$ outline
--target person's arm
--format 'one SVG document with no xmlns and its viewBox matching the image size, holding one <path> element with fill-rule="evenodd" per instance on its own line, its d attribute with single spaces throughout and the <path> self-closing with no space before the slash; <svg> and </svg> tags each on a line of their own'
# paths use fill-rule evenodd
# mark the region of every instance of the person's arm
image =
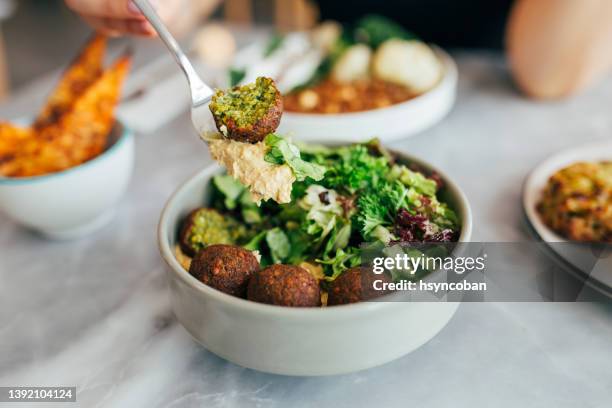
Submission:
<svg viewBox="0 0 612 408">
<path fill-rule="evenodd" d="M 154 36 L 155 32 L 135 5 L 130 0 L 65 0 L 66 5 L 78 14 L 95 29 L 104 34 L 111 36 L 126 35 Z M 198 18 L 212 13 L 221 0 L 149 0 L 165 23 L 171 28 L 184 28 L 185 21 L 192 21 L 194 16 Z"/>
<path fill-rule="evenodd" d="M 543 99 L 560 98 L 579 92 L 599 79 L 612 68 L 612 0 L 517 0 L 511 13 L 507 28 L 507 53 L 513 77 L 521 90 L 530 96 Z"/>
</svg>

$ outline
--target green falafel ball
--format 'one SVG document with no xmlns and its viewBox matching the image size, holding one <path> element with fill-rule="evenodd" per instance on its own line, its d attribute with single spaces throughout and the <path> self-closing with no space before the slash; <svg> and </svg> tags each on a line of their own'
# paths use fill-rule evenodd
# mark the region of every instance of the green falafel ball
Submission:
<svg viewBox="0 0 612 408">
<path fill-rule="evenodd" d="M 193 256 L 206 247 L 213 244 L 226 244 L 233 245 L 240 239 L 246 236 L 246 228 L 238 223 L 236 220 L 229 216 L 223 215 L 214 209 L 208 208 L 200 208 L 191 212 L 184 222 L 179 241 L 181 248 L 187 255 Z"/>
</svg>

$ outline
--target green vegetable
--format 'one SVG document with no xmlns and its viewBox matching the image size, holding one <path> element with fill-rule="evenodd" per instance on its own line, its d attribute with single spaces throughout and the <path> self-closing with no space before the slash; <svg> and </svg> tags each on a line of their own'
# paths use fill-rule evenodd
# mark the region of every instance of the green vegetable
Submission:
<svg viewBox="0 0 612 408">
<path fill-rule="evenodd" d="M 385 17 L 378 15 L 367 15 L 360 19 L 356 24 L 353 34 L 356 41 L 367 44 L 374 49 L 378 48 L 382 43 L 392 38 L 407 39 L 416 39 L 416 36 L 406 30 L 400 25 L 393 21 Z"/>
<path fill-rule="evenodd" d="M 256 235 L 247 243 L 242 246 L 246 249 L 253 251 L 258 250 L 262 258 L 261 264 L 264 266 L 273 263 L 281 263 L 286 261 L 290 258 L 292 245 L 288 236 L 281 228 L 277 227 L 271 229 L 262 231 Z"/>
<path fill-rule="evenodd" d="M 343 272 L 347 269 L 361 265 L 360 249 L 352 247 L 346 251 L 342 249 L 337 249 L 334 257 L 326 259 L 317 259 L 316 262 L 326 267 L 324 271 L 326 275 L 325 280 L 329 282 L 334 280 Z"/>
<path fill-rule="evenodd" d="M 368 151 L 367 147 L 363 145 L 355 145 L 350 147 L 344 147 L 337 149 L 334 155 L 328 156 L 325 160 L 329 160 L 333 162 L 322 184 L 330 188 L 344 187 L 351 193 L 353 193 L 360 189 L 376 186 L 379 180 L 384 178 L 385 174 L 389 171 L 388 162 L 384 157 L 376 157 L 371 155 Z"/>
<path fill-rule="evenodd" d="M 248 242 L 244 245 L 242 246 L 246 249 L 251 251 L 260 250 L 260 245 L 266 236 L 267 231 L 262 231 L 256 235 Z"/>
<path fill-rule="evenodd" d="M 264 51 L 264 57 L 270 57 L 275 51 L 281 47 L 285 39 L 285 37 L 281 34 L 276 34 L 271 37 L 271 38 L 266 46 L 266 47 Z"/>
<path fill-rule="evenodd" d="M 388 244 L 393 240 L 397 239 L 396 238 L 393 233 L 386 228 L 381 225 L 376 226 L 371 232 L 371 237 L 372 237 L 387 245 Z"/>
<path fill-rule="evenodd" d="M 218 175 L 213 178 L 213 183 L 217 189 L 226 197 L 224 202 L 226 208 L 231 210 L 235 209 L 238 203 L 238 200 L 245 191 L 245 187 L 239 182 L 231 176 L 227 175 Z"/>
<path fill-rule="evenodd" d="M 276 164 L 287 164 L 293 171 L 298 181 L 302 181 L 308 177 L 316 181 L 322 180 L 327 169 L 323 166 L 308 162 L 302 159 L 299 150 L 296 146 L 285 139 L 275 134 L 269 134 L 263 141 L 270 149 L 265 157 L 265 161 Z"/>
<path fill-rule="evenodd" d="M 358 199 L 358 204 L 359 210 L 355 218 L 360 230 L 364 237 L 368 237 L 373 230 L 379 226 L 388 225 L 392 222 L 390 220 L 392 216 L 387 208 L 382 205 L 381 197 L 375 194 L 365 194 Z"/>
<path fill-rule="evenodd" d="M 434 180 L 427 178 L 421 173 L 413 171 L 402 165 L 396 165 L 392 167 L 389 177 L 391 179 L 398 179 L 406 186 L 414 188 L 417 192 L 425 195 L 431 197 L 435 196 L 437 188 L 437 184 Z"/>
<path fill-rule="evenodd" d="M 267 147 L 266 160 L 276 164 L 288 164 L 298 174 L 300 169 L 307 169 L 292 186 L 292 202 L 287 204 L 265 203 L 260 207 L 255 206 L 247 191 L 227 176 L 218 176 L 212 182 L 220 193 L 213 197 L 213 206 L 234 216 L 239 217 L 242 225 L 254 225 L 257 235 L 247 234 L 243 241 L 250 239 L 244 247 L 250 250 L 257 250 L 262 255 L 262 266 L 280 262 L 297 265 L 304 261 L 320 265 L 329 282 L 348 268 L 360 265 L 366 253 L 366 248 L 378 246 L 367 252 L 378 253 L 413 227 L 406 219 L 406 212 L 421 221 L 414 221 L 415 237 L 424 237 L 424 228 L 429 237 L 444 230 L 457 231 L 459 224 L 457 216 L 447 204 L 438 200 L 437 182 L 401 163 L 395 164 L 393 155 L 378 146 L 376 141 L 337 148 L 302 144 L 300 148 L 275 134 L 270 134 L 263 140 Z M 399 224 L 398 216 L 404 213 L 403 224 Z M 422 275 L 428 271 L 418 271 Z"/>
<path fill-rule="evenodd" d="M 299 225 L 292 225 L 291 227 L 287 227 L 286 230 L 290 243 L 290 253 L 287 262 L 291 264 L 298 264 L 311 258 L 312 258 L 312 253 L 308 252 L 312 250 L 312 237 L 305 232 Z"/>
<path fill-rule="evenodd" d="M 258 224 L 262 222 L 261 208 L 255 204 L 249 191 L 238 181 L 231 176 L 227 175 L 218 175 L 213 178 L 213 184 L 224 197 L 223 206 L 224 209 L 233 210 L 239 209 L 242 216 L 243 221 L 248 224 Z"/>
<path fill-rule="evenodd" d="M 234 68 L 230 68 L 229 73 L 229 77 L 230 87 L 233 87 L 238 85 L 246 76 L 246 69 Z"/>
<path fill-rule="evenodd" d="M 267 232 L 265 237 L 272 259 L 274 263 L 281 263 L 289 256 L 290 252 L 290 243 L 288 238 L 286 234 L 279 228 L 275 228 L 268 231 Z"/>
<path fill-rule="evenodd" d="M 247 224 L 258 224 L 262 222 L 262 216 L 260 211 L 258 207 L 255 206 L 251 207 L 243 208 L 241 212 L 242 217 Z"/>
<path fill-rule="evenodd" d="M 343 226 L 339 229 L 335 238 L 335 242 L 333 244 L 333 249 L 342 249 L 348 246 L 352 230 L 350 222 Z"/>
<path fill-rule="evenodd" d="M 393 225 L 397 212 L 401 208 L 409 207 L 407 196 L 409 192 L 401 183 L 397 182 L 383 182 L 374 189 L 369 190 L 360 195 L 358 199 L 358 206 L 359 210 L 356 216 L 357 223 L 364 237 L 368 238 L 375 229 L 380 226 L 388 226 Z"/>
</svg>

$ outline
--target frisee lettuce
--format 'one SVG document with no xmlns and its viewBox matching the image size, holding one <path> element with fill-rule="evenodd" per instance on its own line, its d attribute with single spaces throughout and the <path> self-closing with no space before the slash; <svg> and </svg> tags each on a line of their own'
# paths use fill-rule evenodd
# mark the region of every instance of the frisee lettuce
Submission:
<svg viewBox="0 0 612 408">
<path fill-rule="evenodd" d="M 317 259 L 316 262 L 327 267 L 325 270 L 325 280 L 329 282 L 334 280 L 343 272 L 347 269 L 361 265 L 362 262 L 359 248 L 351 247 L 345 250 L 343 249 L 337 249 L 334 256 L 326 259 Z"/>
</svg>

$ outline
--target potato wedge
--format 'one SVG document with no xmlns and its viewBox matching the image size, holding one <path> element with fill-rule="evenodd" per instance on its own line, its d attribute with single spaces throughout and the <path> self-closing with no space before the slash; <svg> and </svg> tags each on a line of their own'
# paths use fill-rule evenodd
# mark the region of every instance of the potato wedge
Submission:
<svg viewBox="0 0 612 408">
<path fill-rule="evenodd" d="M 114 111 L 120 97 L 121 87 L 129 69 L 131 61 L 131 56 L 123 56 L 96 80 L 75 100 L 70 108 L 60 117 L 42 127 L 31 130 L 29 135 L 16 135 L 14 131 L 4 131 L 14 140 L 19 139 L 19 147 L 15 154 L 0 167 L 0 173 L 6 176 L 19 177 L 29 177 L 61 171 L 88 161 L 100 154 L 107 146 L 108 136 L 115 122 Z"/>
<path fill-rule="evenodd" d="M 16 163 L 18 155 L 21 154 L 21 148 L 31 140 L 34 133 L 31 128 L 20 127 L 7 122 L 0 122 L 0 175 L 5 175 L 7 176 L 13 174 L 18 166 Z"/>
<path fill-rule="evenodd" d="M 55 137 L 59 136 L 67 142 L 74 143 L 74 146 L 89 146 L 98 152 L 106 146 L 107 138 L 115 122 L 114 112 L 120 98 L 122 85 L 131 64 L 131 58 L 128 54 L 117 60 L 113 66 L 104 72 L 102 76 L 91 85 L 75 102 L 72 109 L 61 118 L 54 132 L 50 135 L 43 131 L 41 135 L 49 137 L 55 133 Z"/>
<path fill-rule="evenodd" d="M 53 123 L 60 117 L 70 109 L 80 95 L 99 78 L 103 70 L 103 61 L 107 43 L 106 37 L 96 34 L 87 43 L 77 57 L 66 70 L 35 121 L 34 127 L 38 129 Z"/>
</svg>

